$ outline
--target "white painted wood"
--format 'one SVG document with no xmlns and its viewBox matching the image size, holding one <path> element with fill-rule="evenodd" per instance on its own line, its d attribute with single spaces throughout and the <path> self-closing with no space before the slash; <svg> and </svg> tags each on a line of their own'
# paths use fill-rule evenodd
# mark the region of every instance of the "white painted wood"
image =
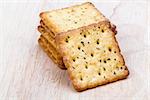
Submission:
<svg viewBox="0 0 150 100">
<path fill-rule="evenodd" d="M 125 1 L 115 0 L 92 0 L 96 7 L 104 13 L 117 27 L 118 32 L 117 37 L 121 49 L 130 72 L 128 79 L 116 82 L 108 85 L 102 86 L 82 92 L 76 92 L 73 88 L 69 80 L 67 72 L 58 68 L 47 56 L 38 45 L 37 40 L 40 34 L 36 29 L 37 25 L 38 25 L 40 20 L 38 16 L 41 11 L 64 7 L 71 5 L 76 4 L 83 1 L 76 0 L 75 2 L 67 0 L 68 2 L 56 0 L 56 1 L 40 0 L 42 1 L 32 0 L 13 0 L 15 1 L 8 0 L 4 1 L 0 1 L 0 41 L 1 45 L 0 50 L 1 51 L 0 56 L 0 100 L 79 100 L 114 100 L 148 100 L 148 94 L 150 94 L 149 90 L 150 90 L 148 82 L 150 81 L 149 75 L 150 59 L 149 61 L 150 53 L 150 43 L 148 31 L 148 9 L 147 0 L 129 0 Z"/>
</svg>

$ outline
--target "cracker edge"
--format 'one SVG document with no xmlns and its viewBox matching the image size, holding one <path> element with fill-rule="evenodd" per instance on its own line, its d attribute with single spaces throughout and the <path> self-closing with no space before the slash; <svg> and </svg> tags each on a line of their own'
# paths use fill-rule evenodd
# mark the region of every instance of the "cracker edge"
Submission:
<svg viewBox="0 0 150 100">
<path fill-rule="evenodd" d="M 56 58 L 58 67 L 60 67 L 62 69 L 66 69 L 65 65 L 64 65 L 62 57 L 61 58 L 60 54 L 56 55 L 59 56 L 59 60 L 58 57 Z M 44 37 L 46 41 L 47 40 L 49 44 L 49 45 L 53 45 L 51 47 L 55 49 L 56 49 L 57 52 L 56 46 L 56 44 L 54 48 L 53 46 L 55 45 L 53 43 L 49 43 L 51 42 L 45 38 L 44 34 L 43 36 L 43 31 L 41 29 L 42 26 L 38 26 L 37 29 L 41 34 L 41 35 L 38 41 L 39 41 L 41 37 Z M 49 51 L 45 51 L 50 58 L 52 59 L 52 58 L 48 52 L 51 52 L 52 55 L 52 52 L 55 52 L 50 50 Z M 50 48 L 48 47 L 47 47 L 48 49 Z M 40 42 L 39 44 L 41 45 Z M 43 29 L 44 29 L 44 28 L 43 27 Z M 55 41 L 55 38 L 54 39 Z M 44 49 L 44 48 L 43 47 L 43 49 Z M 56 61 L 55 60 L 55 62 L 56 62 Z"/>
<path fill-rule="evenodd" d="M 52 32 L 51 29 L 49 29 L 47 25 L 41 20 L 40 19 L 40 24 L 45 30 L 46 31 L 49 33 L 50 33 L 51 37 L 55 38 L 53 37 L 55 37 L 55 33 Z"/>
<path fill-rule="evenodd" d="M 43 50 L 45 53 L 46 51 L 46 53 L 52 60 L 56 65 L 57 63 L 56 58 L 52 56 L 51 52 L 48 51 L 50 50 L 48 50 L 46 45 L 45 45 L 41 39 L 40 37 L 38 40 L 38 42 L 40 46 Z"/>
<path fill-rule="evenodd" d="M 42 26 L 38 26 L 37 29 L 45 39 L 47 39 L 49 43 L 55 48 L 56 48 L 55 38 L 51 36 L 51 34 L 44 29 Z M 47 33 L 48 35 L 45 35 Z M 49 38 L 46 37 L 49 37 Z M 50 38 L 50 39 L 49 38 Z"/>
<path fill-rule="evenodd" d="M 40 36 L 40 38 L 38 40 L 39 45 L 40 45 L 43 50 L 44 51 L 45 51 L 47 55 L 51 58 L 54 63 L 58 65 L 58 67 L 62 69 L 66 69 L 66 67 L 64 65 L 62 58 L 58 57 L 60 58 L 56 58 L 52 55 L 52 51 L 50 51 L 49 46 L 48 48 L 47 44 L 43 43 L 42 39 L 41 38 L 41 37 L 44 38 L 44 37 Z"/>
</svg>

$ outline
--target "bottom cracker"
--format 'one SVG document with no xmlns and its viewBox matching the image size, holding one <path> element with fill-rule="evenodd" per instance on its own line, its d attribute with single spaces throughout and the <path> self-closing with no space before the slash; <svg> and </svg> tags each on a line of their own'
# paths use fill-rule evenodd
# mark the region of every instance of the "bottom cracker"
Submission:
<svg viewBox="0 0 150 100">
<path fill-rule="evenodd" d="M 52 54 L 47 47 L 48 46 L 44 43 L 43 42 L 40 37 L 38 41 L 38 42 L 41 47 L 52 60 L 53 62 L 57 64 L 57 60 L 56 59 Z"/>
<path fill-rule="evenodd" d="M 65 69 L 66 69 L 64 66 L 63 62 L 61 57 L 55 49 L 55 47 L 54 49 L 50 43 L 48 43 L 48 41 L 41 35 L 38 41 L 40 46 L 41 46 L 46 53 L 54 62 L 54 63 L 58 64 L 60 68 Z"/>
</svg>

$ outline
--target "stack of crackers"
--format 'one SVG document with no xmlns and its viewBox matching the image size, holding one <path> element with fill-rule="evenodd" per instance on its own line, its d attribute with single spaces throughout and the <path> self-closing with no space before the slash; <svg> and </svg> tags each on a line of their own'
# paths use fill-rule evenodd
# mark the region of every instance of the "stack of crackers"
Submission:
<svg viewBox="0 0 150 100">
<path fill-rule="evenodd" d="M 62 69 L 67 69 L 71 80 L 74 87 L 77 91 L 81 91 L 101 85 L 116 81 L 122 79 L 126 78 L 128 76 L 129 72 L 126 66 L 122 55 L 121 55 L 119 47 L 115 37 L 116 31 L 116 27 L 99 11 L 96 8 L 91 2 L 87 2 L 82 4 L 69 7 L 50 11 L 40 13 L 40 17 L 41 19 L 39 27 L 38 25 L 38 30 L 41 34 L 41 35 L 38 41 L 41 47 L 53 61 L 55 63 Z"/>
</svg>

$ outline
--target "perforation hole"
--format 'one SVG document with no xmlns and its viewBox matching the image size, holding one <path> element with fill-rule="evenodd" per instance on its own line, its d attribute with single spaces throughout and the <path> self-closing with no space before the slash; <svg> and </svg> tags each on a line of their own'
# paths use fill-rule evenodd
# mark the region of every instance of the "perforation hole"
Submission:
<svg viewBox="0 0 150 100">
<path fill-rule="evenodd" d="M 107 68 L 103 67 L 103 70 L 106 71 L 106 69 Z"/>
<path fill-rule="evenodd" d="M 113 51 L 111 49 L 111 48 L 108 48 L 109 52 Z"/>
<path fill-rule="evenodd" d="M 116 53 L 116 51 L 113 52 Z"/>
<path fill-rule="evenodd" d="M 86 35 L 84 33 L 84 38 L 86 38 Z"/>
<path fill-rule="evenodd" d="M 99 39 L 97 39 L 96 43 L 99 44 Z"/>
<path fill-rule="evenodd" d="M 77 24 L 77 22 L 73 22 L 76 24 Z"/>
<path fill-rule="evenodd" d="M 102 28 L 101 32 L 104 33 L 104 30 Z"/>
<path fill-rule="evenodd" d="M 84 59 L 86 59 L 85 56 Z"/>
<path fill-rule="evenodd" d="M 73 62 L 77 61 L 74 59 L 76 58 L 71 59 L 73 60 Z"/>
<path fill-rule="evenodd" d="M 116 58 L 113 59 L 116 61 Z"/>
<path fill-rule="evenodd" d="M 121 66 L 120 69 L 123 69 Z"/>
<path fill-rule="evenodd" d="M 78 47 L 78 50 L 82 49 L 80 48 L 82 47 Z"/>
<path fill-rule="evenodd" d="M 101 74 L 99 71 L 98 73 L 99 77 Z"/>
<path fill-rule="evenodd" d="M 83 79 L 81 76 L 80 78 L 81 82 Z"/>
<path fill-rule="evenodd" d="M 67 44 L 69 42 L 67 37 L 65 41 L 66 41 Z"/>
<path fill-rule="evenodd" d="M 125 70 L 127 70 L 127 67 L 125 67 Z"/>
<path fill-rule="evenodd" d="M 116 72 L 113 72 L 114 75 L 116 75 Z"/>
<path fill-rule="evenodd" d="M 106 59 L 105 61 L 104 59 L 104 63 L 107 63 Z"/>
<path fill-rule="evenodd" d="M 94 56 L 92 52 L 91 55 L 92 58 Z"/>
<path fill-rule="evenodd" d="M 88 44 L 90 43 L 89 41 Z"/>
<path fill-rule="evenodd" d="M 81 43 L 84 47 L 84 42 L 82 41 L 81 42 Z"/>
<path fill-rule="evenodd" d="M 85 65 L 85 68 L 88 69 L 88 67 L 89 66 Z"/>
<path fill-rule="evenodd" d="M 98 61 L 101 62 L 101 60 Z"/>
<path fill-rule="evenodd" d="M 107 61 L 108 59 L 108 61 L 112 59 L 108 58 Z"/>
</svg>

